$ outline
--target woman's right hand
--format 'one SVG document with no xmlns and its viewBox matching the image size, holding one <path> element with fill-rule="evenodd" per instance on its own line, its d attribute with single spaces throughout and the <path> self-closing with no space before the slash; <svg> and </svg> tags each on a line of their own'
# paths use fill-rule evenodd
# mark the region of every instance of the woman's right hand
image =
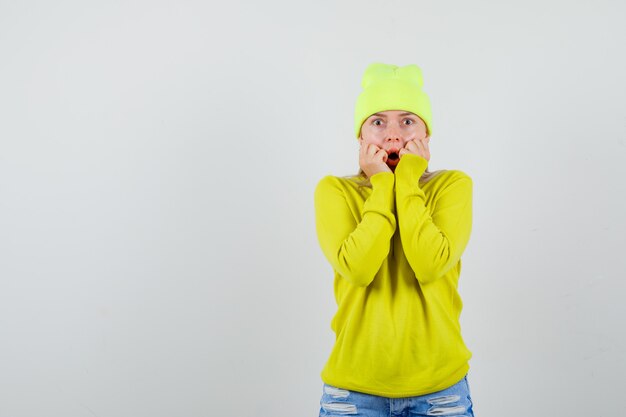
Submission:
<svg viewBox="0 0 626 417">
<path fill-rule="evenodd" d="M 359 164 L 361 168 L 369 178 L 379 172 L 393 172 L 386 163 L 388 155 L 386 151 L 376 145 L 367 143 L 361 139 L 360 142 L 361 145 L 359 153 Z"/>
</svg>

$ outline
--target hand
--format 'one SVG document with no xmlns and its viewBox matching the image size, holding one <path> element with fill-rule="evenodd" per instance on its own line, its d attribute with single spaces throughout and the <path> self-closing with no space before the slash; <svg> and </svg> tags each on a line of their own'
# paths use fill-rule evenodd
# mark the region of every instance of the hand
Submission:
<svg viewBox="0 0 626 417">
<path fill-rule="evenodd" d="M 408 153 L 419 155 L 428 161 L 430 160 L 430 154 L 428 142 L 431 140 L 427 137 L 423 139 L 418 138 L 408 141 L 402 149 L 400 149 L 399 153 L 400 159 L 404 155 Z"/>
<path fill-rule="evenodd" d="M 386 151 L 376 145 L 367 143 L 361 139 L 360 142 L 361 145 L 359 153 L 359 164 L 361 168 L 369 178 L 379 172 L 392 172 L 388 165 L 386 163 L 388 155 Z"/>
</svg>

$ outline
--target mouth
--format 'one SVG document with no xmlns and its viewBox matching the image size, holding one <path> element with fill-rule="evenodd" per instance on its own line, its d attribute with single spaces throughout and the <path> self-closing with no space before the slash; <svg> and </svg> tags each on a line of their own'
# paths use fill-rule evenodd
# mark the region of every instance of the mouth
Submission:
<svg viewBox="0 0 626 417">
<path fill-rule="evenodd" d="M 400 159 L 399 155 L 398 150 L 394 149 L 392 149 L 388 151 L 387 165 L 393 165 L 393 166 L 397 165 Z"/>
</svg>

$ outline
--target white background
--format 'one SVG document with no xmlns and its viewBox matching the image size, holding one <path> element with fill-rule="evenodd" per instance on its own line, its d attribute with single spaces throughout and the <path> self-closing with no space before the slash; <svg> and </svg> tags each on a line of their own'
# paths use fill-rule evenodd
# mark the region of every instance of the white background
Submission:
<svg viewBox="0 0 626 417">
<path fill-rule="evenodd" d="M 626 285 L 625 108 L 623 1 L 444 1 L 260 2 L 152 1 L 0 1 L 0 417 L 318 416 L 322 385 L 320 373 L 335 340 L 329 324 L 335 311 L 331 269 L 319 249 L 314 226 L 313 189 L 324 174 L 347 175 L 358 171 L 358 143 L 353 136 L 352 116 L 362 73 L 370 62 L 420 65 L 434 113 L 430 169 L 461 169 L 474 179 L 474 219 L 472 236 L 464 257 L 459 290 L 463 298 L 462 332 L 473 355 L 469 378 L 476 416 L 610 416 L 619 414 L 626 371 L 625 296 Z"/>
</svg>

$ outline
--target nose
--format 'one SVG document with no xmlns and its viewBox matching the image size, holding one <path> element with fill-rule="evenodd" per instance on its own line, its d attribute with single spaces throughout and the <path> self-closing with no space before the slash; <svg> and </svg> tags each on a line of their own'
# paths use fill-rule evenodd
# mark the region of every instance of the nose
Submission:
<svg viewBox="0 0 626 417">
<path fill-rule="evenodd" d="M 385 141 L 385 142 L 390 143 L 397 143 L 402 142 L 402 137 L 399 133 L 398 131 L 393 128 L 388 128 L 390 129 L 386 132 Z"/>
</svg>

